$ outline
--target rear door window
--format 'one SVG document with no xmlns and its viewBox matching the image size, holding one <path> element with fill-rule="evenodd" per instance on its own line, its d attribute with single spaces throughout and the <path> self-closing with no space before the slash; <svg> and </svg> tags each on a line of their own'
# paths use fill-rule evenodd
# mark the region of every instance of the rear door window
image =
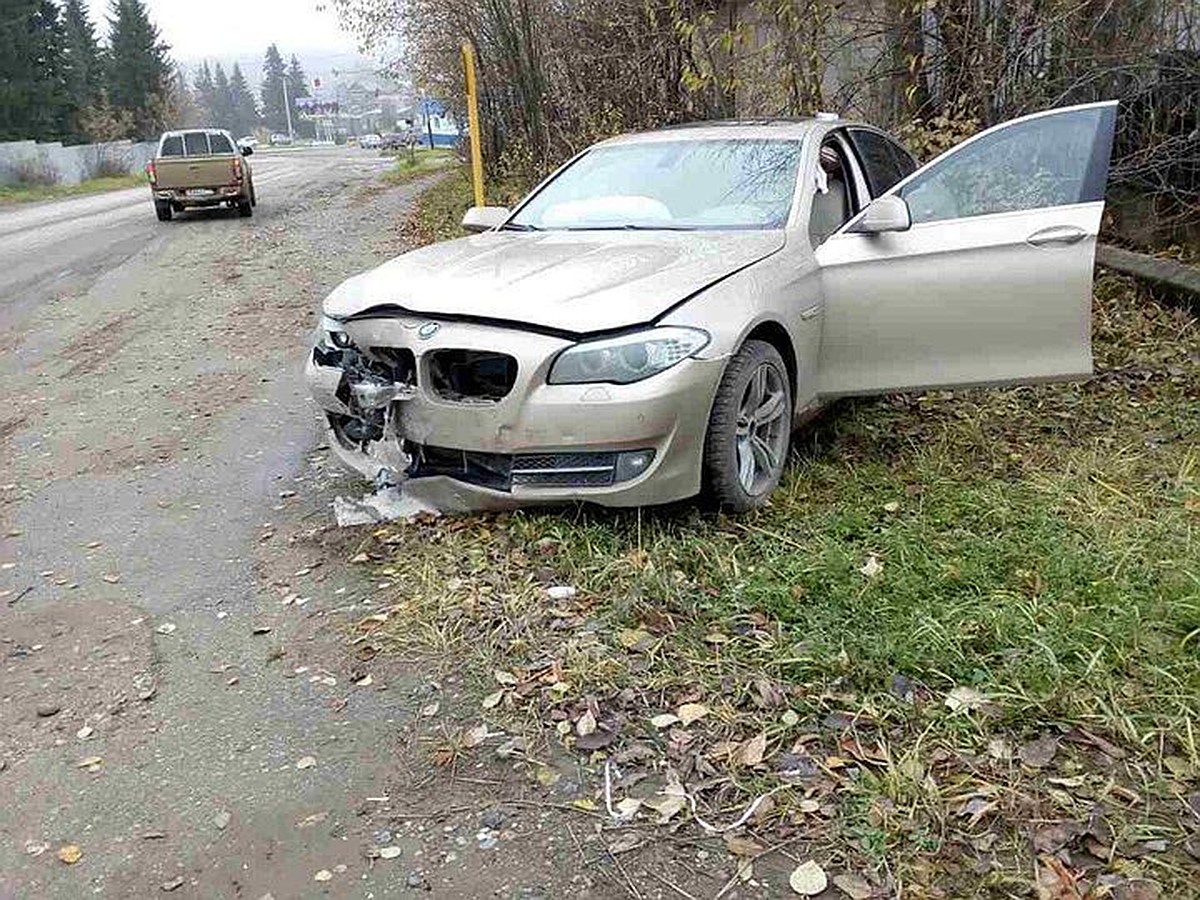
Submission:
<svg viewBox="0 0 1200 900">
<path fill-rule="evenodd" d="M 210 149 L 212 154 L 232 154 L 234 151 L 229 139 L 223 135 L 215 134 L 211 134 L 209 138 Z"/>
<path fill-rule="evenodd" d="M 164 157 L 179 157 L 184 155 L 183 138 L 177 134 L 166 138 L 163 141 L 160 155 Z"/>
<path fill-rule="evenodd" d="M 200 156 L 209 154 L 209 150 L 208 135 L 203 132 L 189 132 L 184 135 L 184 143 L 187 156 Z"/>
<path fill-rule="evenodd" d="M 916 169 L 911 157 L 891 141 L 879 133 L 864 129 L 850 129 L 849 135 L 866 175 L 872 196 L 877 198 Z"/>
</svg>

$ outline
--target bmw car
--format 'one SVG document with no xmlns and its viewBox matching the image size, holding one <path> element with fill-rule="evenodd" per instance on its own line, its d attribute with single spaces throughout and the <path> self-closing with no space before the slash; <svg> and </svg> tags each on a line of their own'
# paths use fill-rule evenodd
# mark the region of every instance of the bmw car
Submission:
<svg viewBox="0 0 1200 900">
<path fill-rule="evenodd" d="M 413 250 L 346 281 L 328 295 L 307 364 L 307 378 L 336 454 L 370 480 L 395 483 L 443 508 L 474 509 L 575 501 L 620 507 L 659 504 L 701 495 L 730 512 L 748 511 L 766 503 L 784 471 L 793 432 L 833 399 L 849 395 L 1079 379 L 1091 374 L 1091 285 L 1117 106 L 1103 102 L 1049 110 L 992 127 L 920 167 L 897 139 L 874 127 L 823 113 L 809 120 L 703 123 L 617 137 L 594 145 L 571 159 L 513 208 L 473 207 L 462 220 L 468 236 Z"/>
</svg>

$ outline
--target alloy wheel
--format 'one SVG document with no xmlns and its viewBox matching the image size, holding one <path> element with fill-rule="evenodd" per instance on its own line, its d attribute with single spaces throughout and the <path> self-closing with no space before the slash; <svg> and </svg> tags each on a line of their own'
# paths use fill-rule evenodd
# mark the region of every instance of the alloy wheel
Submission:
<svg viewBox="0 0 1200 900">
<path fill-rule="evenodd" d="M 736 447 L 738 478 L 743 489 L 752 496 L 760 494 L 774 482 L 785 461 L 789 434 L 789 415 L 785 377 L 771 362 L 762 362 L 755 370 L 745 388 L 738 410 L 736 430 Z"/>
</svg>

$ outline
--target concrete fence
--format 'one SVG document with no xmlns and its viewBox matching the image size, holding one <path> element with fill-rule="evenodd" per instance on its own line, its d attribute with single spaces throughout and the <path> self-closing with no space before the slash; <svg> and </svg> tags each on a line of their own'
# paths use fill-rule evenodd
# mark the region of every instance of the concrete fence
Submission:
<svg viewBox="0 0 1200 900">
<path fill-rule="evenodd" d="M 123 141 L 67 146 L 58 142 L 40 143 L 33 141 L 0 142 L 0 184 L 75 184 L 91 178 L 140 172 L 155 153 L 157 142 L 141 142 Z"/>
</svg>

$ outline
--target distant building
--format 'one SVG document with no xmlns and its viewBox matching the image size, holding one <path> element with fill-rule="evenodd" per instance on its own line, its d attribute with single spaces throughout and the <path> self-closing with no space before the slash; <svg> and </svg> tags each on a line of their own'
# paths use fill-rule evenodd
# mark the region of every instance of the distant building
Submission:
<svg viewBox="0 0 1200 900">
<path fill-rule="evenodd" d="M 420 144 L 431 148 L 438 147 L 452 147 L 458 144 L 463 134 L 463 129 L 450 111 L 440 101 L 426 99 L 397 110 L 398 125 L 405 129 L 410 129 Z"/>
</svg>

